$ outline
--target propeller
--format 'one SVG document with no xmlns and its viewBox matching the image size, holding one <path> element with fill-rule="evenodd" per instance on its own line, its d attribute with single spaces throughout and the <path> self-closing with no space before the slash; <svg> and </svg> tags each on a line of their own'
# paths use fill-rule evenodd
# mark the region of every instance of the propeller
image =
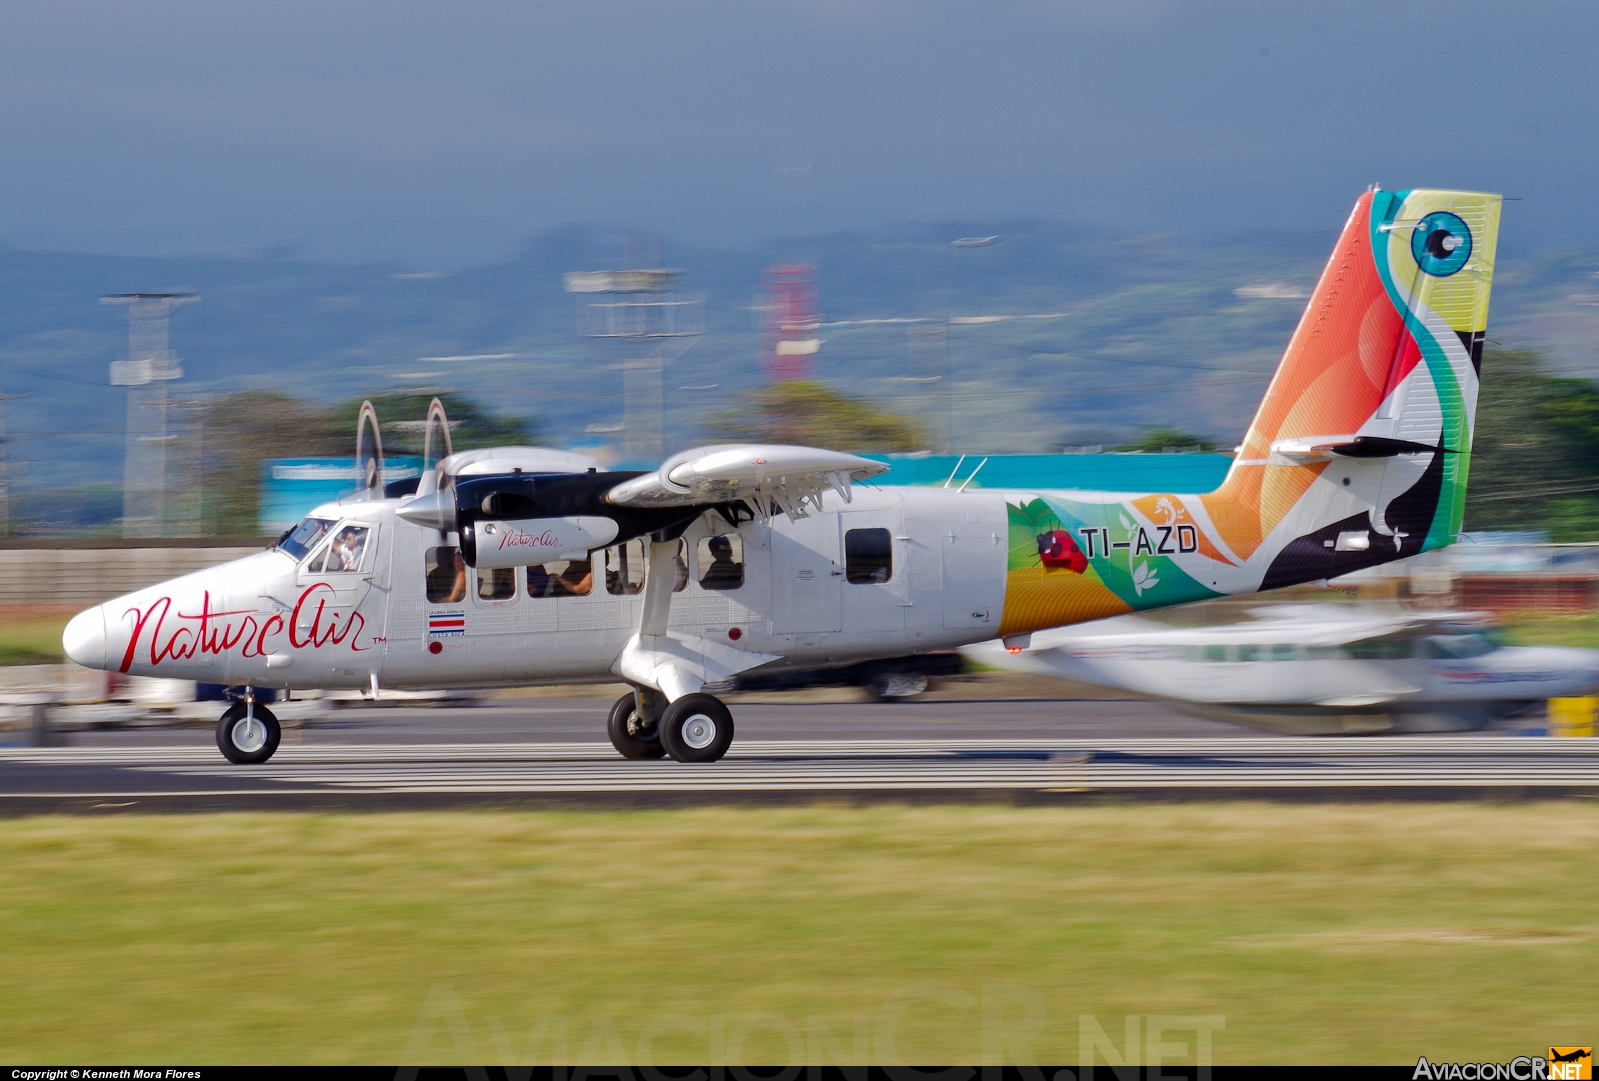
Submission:
<svg viewBox="0 0 1599 1081">
<path fill-rule="evenodd" d="M 358 417 L 355 455 L 357 467 L 362 477 L 364 488 L 370 493 L 374 492 L 381 496 L 383 485 L 383 455 L 378 422 L 375 408 L 368 399 L 362 403 Z M 366 438 L 369 428 L 371 443 L 370 454 L 366 448 Z"/>
</svg>

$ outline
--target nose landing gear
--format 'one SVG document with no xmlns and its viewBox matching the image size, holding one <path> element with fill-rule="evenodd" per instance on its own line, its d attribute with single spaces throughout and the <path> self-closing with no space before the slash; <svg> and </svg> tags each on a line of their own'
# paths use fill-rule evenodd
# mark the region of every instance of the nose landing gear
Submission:
<svg viewBox="0 0 1599 1081">
<path fill-rule="evenodd" d="M 230 706 L 219 720 L 216 735 L 220 751 L 229 762 L 236 764 L 262 764 L 269 760 L 278 748 L 281 740 L 281 727 L 275 716 L 265 707 L 252 701 L 240 701 Z"/>
</svg>

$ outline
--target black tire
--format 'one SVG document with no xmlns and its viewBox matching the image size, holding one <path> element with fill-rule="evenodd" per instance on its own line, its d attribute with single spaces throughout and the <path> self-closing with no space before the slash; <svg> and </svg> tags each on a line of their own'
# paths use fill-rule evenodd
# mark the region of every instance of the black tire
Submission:
<svg viewBox="0 0 1599 1081">
<path fill-rule="evenodd" d="M 927 677 L 922 672 L 885 669 L 874 672 L 865 687 L 869 696 L 878 702 L 893 702 L 925 692 L 928 687 Z"/>
<path fill-rule="evenodd" d="M 219 721 L 216 735 L 219 748 L 226 759 L 235 764 L 261 764 L 267 762 L 278 748 L 281 740 L 281 727 L 275 716 L 263 705 L 255 704 L 253 713 L 256 723 L 265 729 L 265 739 L 259 740 L 246 738 L 245 725 L 247 706 L 245 702 L 236 702 L 224 713 Z"/>
<path fill-rule="evenodd" d="M 658 724 L 661 744 L 674 760 L 685 763 L 705 763 L 717 761 L 725 755 L 734 737 L 734 728 L 730 710 L 718 699 L 703 692 L 684 696 L 666 708 Z"/>
<path fill-rule="evenodd" d="M 638 760 L 663 758 L 666 753 L 658 734 L 658 726 L 641 718 L 638 713 L 635 694 L 630 693 L 618 699 L 611 709 L 607 727 L 610 740 L 615 748 L 624 758 Z"/>
</svg>

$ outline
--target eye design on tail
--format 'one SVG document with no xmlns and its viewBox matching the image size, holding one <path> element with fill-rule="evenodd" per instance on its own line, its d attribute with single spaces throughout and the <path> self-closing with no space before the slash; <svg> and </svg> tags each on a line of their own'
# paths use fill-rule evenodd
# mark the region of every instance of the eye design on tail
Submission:
<svg viewBox="0 0 1599 1081">
<path fill-rule="evenodd" d="M 1413 231 L 1411 241 L 1412 254 L 1423 271 L 1432 276 L 1444 277 L 1452 275 L 1462 269 L 1470 258 L 1473 246 L 1470 229 L 1459 215 L 1444 211 L 1437 211 L 1425 216 Z"/>
<path fill-rule="evenodd" d="M 1077 574 L 1083 574 L 1088 566 L 1088 559 L 1070 535 L 1065 530 L 1057 529 L 1042 534 L 1037 537 L 1039 557 L 1046 570 L 1065 569 Z"/>
</svg>

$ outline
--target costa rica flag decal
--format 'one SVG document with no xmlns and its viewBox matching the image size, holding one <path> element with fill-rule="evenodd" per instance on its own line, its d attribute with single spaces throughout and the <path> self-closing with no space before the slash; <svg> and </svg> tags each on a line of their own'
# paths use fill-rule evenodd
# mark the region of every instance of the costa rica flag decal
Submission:
<svg viewBox="0 0 1599 1081">
<path fill-rule="evenodd" d="M 429 614 L 429 637 L 435 637 L 464 635 L 466 625 L 464 612 L 442 612 Z"/>
</svg>

